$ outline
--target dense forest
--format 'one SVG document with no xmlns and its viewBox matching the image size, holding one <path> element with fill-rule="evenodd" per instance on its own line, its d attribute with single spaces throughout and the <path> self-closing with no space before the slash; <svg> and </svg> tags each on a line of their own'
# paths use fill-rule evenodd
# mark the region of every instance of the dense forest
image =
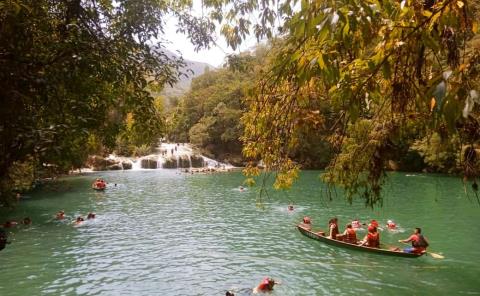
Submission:
<svg viewBox="0 0 480 296">
<path fill-rule="evenodd" d="M 479 6 L 478 1 L 438 0 L 421 1 L 373 0 L 286 1 L 203 1 L 204 12 L 200 17 L 192 16 L 190 1 L 167 2 L 148 0 L 136 1 L 19 0 L 0 2 L 0 94 L 2 101 L 0 124 L 0 198 L 4 203 L 13 198 L 15 192 L 27 189 L 35 179 L 49 173 L 65 172 L 82 166 L 89 154 L 115 151 L 120 154 L 144 155 L 161 136 L 177 142 L 190 141 L 210 156 L 236 164 L 247 164 L 246 174 L 252 178 L 261 172 L 260 167 L 276 174 L 275 188 L 288 188 L 297 177 L 300 168 L 326 168 L 323 181 L 345 188 L 349 200 L 360 195 L 368 206 L 381 202 L 381 190 L 387 169 L 422 170 L 461 174 L 474 190 L 478 189 L 480 125 L 480 44 L 478 28 Z M 268 42 L 254 51 L 229 57 L 225 68 L 208 72 L 193 81 L 190 91 L 166 109 L 163 98 L 154 98 L 166 85 L 174 84 L 182 73 L 183 60 L 166 54 L 161 41 L 167 14 L 175 16 L 179 22 L 179 31 L 185 33 L 198 48 L 212 46 L 214 31 L 218 28 L 233 49 L 251 34 Z"/>
</svg>

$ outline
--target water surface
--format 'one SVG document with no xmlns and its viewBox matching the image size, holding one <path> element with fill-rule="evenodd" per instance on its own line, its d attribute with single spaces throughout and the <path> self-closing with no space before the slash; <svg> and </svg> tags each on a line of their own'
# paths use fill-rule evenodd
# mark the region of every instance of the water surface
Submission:
<svg viewBox="0 0 480 296">
<path fill-rule="evenodd" d="M 270 295 L 480 295 L 478 283 L 480 250 L 477 222 L 480 210 L 472 194 L 466 195 L 459 179 L 445 176 L 392 174 L 385 192 L 384 207 L 373 210 L 364 207 L 360 201 L 350 206 L 339 193 L 331 202 L 318 178 L 319 172 L 303 172 L 301 181 L 289 192 L 270 192 L 262 206 L 258 206 L 256 189 L 250 188 L 242 192 L 238 189 L 244 178 L 240 173 L 205 175 L 185 175 L 173 170 L 107 172 L 101 174 L 110 184 L 106 192 L 94 192 L 88 187 L 97 174 L 65 178 L 56 186 L 42 189 L 27 196 L 13 212 L 0 211 L 2 219 L 19 219 L 30 215 L 34 224 L 29 227 L 20 226 L 10 230 L 13 243 L 0 252 L 0 295 L 225 295 L 226 290 L 237 291 L 236 295 L 246 295 L 264 276 L 271 276 L 283 282 Z M 408 237 L 413 227 L 422 227 L 431 244 L 430 251 L 442 253 L 447 259 L 439 260 L 424 256 L 418 259 L 398 258 L 341 249 L 306 238 L 296 230 L 295 225 L 305 215 L 312 217 L 314 226 L 325 228 L 328 218 L 338 216 L 341 225 L 354 218 L 364 221 L 374 218 L 385 224 L 387 219 L 394 219 L 404 231 L 399 233 L 381 232 L 381 242 L 399 245 L 396 241 Z M 62 209 L 72 218 L 94 211 L 98 218 L 78 227 L 52 220 L 54 213 Z M 287 212 L 287 204 L 294 202 L 295 211 Z"/>
</svg>

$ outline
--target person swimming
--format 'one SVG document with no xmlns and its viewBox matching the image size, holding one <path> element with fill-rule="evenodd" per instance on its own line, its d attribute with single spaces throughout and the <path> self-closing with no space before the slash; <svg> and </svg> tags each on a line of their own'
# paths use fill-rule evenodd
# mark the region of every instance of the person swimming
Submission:
<svg viewBox="0 0 480 296">
<path fill-rule="evenodd" d="M 357 219 L 356 219 L 351 222 L 352 228 L 357 229 L 362 228 L 362 226 L 359 220 Z"/>
<path fill-rule="evenodd" d="M 65 219 L 65 212 L 62 210 L 60 211 L 56 214 L 56 218 L 57 220 L 61 220 Z"/>
<path fill-rule="evenodd" d="M 95 214 L 91 212 L 87 215 L 87 220 L 94 219 L 95 219 Z"/>
<path fill-rule="evenodd" d="M 396 223 L 392 220 L 388 220 L 386 225 L 387 227 L 387 229 L 392 230 L 396 229 L 397 228 Z"/>
<path fill-rule="evenodd" d="M 291 203 L 289 206 L 288 204 L 288 209 L 289 211 L 293 211 L 294 209 L 294 207 Z"/>
<path fill-rule="evenodd" d="M 275 284 L 278 284 L 273 278 L 267 277 L 255 288 L 254 287 L 253 293 L 262 293 L 272 291 Z"/>
<path fill-rule="evenodd" d="M 79 225 L 83 223 L 84 222 L 84 218 L 80 216 L 74 221 L 75 226 L 76 225 Z"/>
</svg>

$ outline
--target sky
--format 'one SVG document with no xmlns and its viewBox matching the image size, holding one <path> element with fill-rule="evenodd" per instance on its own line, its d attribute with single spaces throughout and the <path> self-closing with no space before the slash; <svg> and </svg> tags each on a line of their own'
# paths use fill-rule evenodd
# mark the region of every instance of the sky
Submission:
<svg viewBox="0 0 480 296">
<path fill-rule="evenodd" d="M 173 52 L 180 51 L 184 59 L 207 63 L 215 67 L 220 67 L 224 64 L 225 58 L 228 54 L 237 53 L 251 49 L 257 44 L 256 38 L 254 36 L 248 37 L 242 45 L 235 51 L 227 46 L 227 44 L 224 38 L 220 36 L 219 31 L 214 38 L 216 41 L 217 45 L 212 45 L 211 49 L 196 52 L 193 45 L 191 44 L 186 35 L 176 32 L 176 19 L 172 17 L 166 23 L 164 38 L 169 42 L 165 45 L 168 50 Z M 201 0 L 194 0 L 193 14 L 201 10 Z"/>
</svg>

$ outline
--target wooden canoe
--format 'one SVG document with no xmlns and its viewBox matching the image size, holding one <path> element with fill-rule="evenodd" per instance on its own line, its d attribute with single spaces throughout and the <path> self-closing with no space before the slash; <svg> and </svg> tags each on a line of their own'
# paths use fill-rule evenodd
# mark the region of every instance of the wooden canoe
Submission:
<svg viewBox="0 0 480 296">
<path fill-rule="evenodd" d="M 323 235 L 320 235 L 305 228 L 299 225 L 297 227 L 300 232 L 304 235 L 310 238 L 332 245 L 340 247 L 352 249 L 385 255 L 401 257 L 413 258 L 417 258 L 423 255 L 425 253 L 417 254 L 412 253 L 408 253 L 401 251 L 395 251 L 384 249 L 367 247 L 345 242 L 344 241 L 336 240 L 329 238 Z"/>
</svg>

